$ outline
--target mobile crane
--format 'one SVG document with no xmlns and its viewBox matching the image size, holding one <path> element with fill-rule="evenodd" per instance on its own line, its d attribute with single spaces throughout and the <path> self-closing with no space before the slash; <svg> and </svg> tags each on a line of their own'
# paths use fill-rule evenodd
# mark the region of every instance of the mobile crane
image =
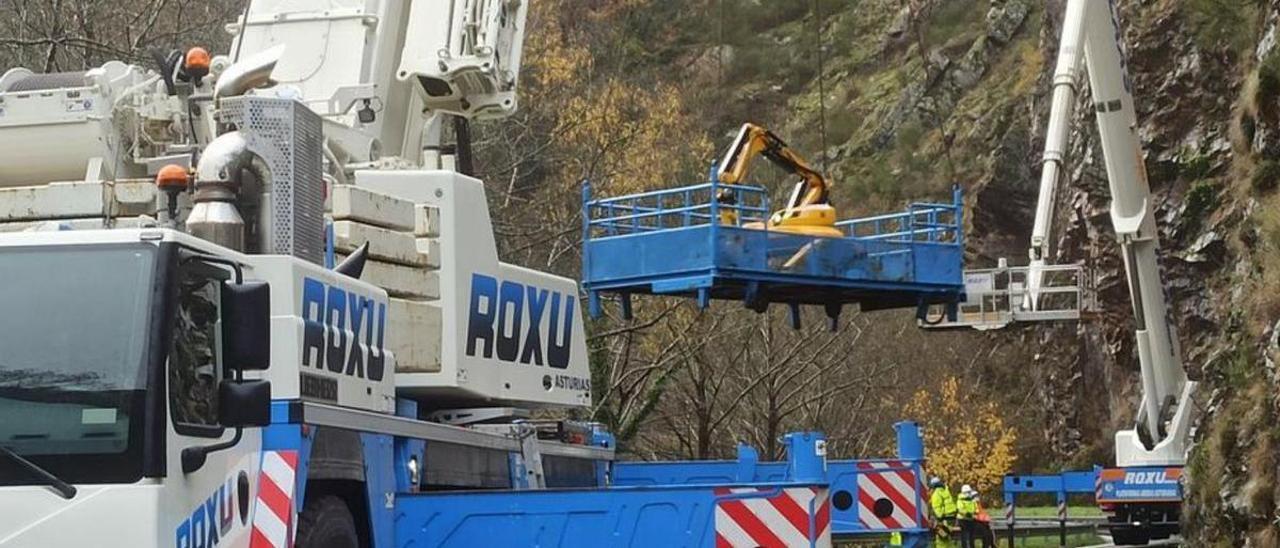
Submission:
<svg viewBox="0 0 1280 548">
<path fill-rule="evenodd" d="M 786 463 L 762 463 L 745 447 L 734 462 L 615 463 L 613 437 L 596 423 L 528 421 L 529 410 L 589 406 L 592 389 L 578 289 L 574 281 L 499 262 L 482 182 L 453 171 L 441 137 L 446 118 L 504 117 L 514 111 L 528 2 L 519 0 L 254 0 L 230 29 L 235 47 L 227 56 L 197 50 L 159 55 L 156 70 L 114 61 L 86 72 L 45 74 L 13 68 L 0 79 L 0 347 L 0 546 L 260 547 L 559 546 L 829 546 L 832 532 L 904 532 L 917 542 L 926 532 L 918 491 L 923 453 L 917 428 L 900 425 L 898 460 L 828 462 L 821 434 L 789 434 Z"/>
<path fill-rule="evenodd" d="M 1078 273 L 1077 267 L 1049 264 L 1057 191 L 1062 182 L 1072 120 L 1083 69 L 1087 68 L 1092 100 L 1111 196 L 1110 215 L 1120 246 L 1132 302 L 1143 398 L 1132 428 L 1115 433 L 1116 467 L 1100 471 L 1096 499 L 1109 516 L 1111 530 L 1117 543 L 1136 544 L 1170 536 L 1178 530 L 1182 489 L 1182 472 L 1191 443 L 1193 395 L 1197 384 L 1185 374 L 1175 324 L 1171 318 L 1159 267 L 1159 240 L 1153 201 L 1137 129 L 1133 88 L 1127 69 L 1123 38 L 1114 1 L 1068 0 L 1052 85 L 1052 101 L 1027 268 L 987 270 L 971 277 L 970 296 L 991 294 L 991 273 L 1015 271 L 1023 277 L 1005 295 L 1004 305 L 1013 311 L 988 323 L 981 319 L 961 324 L 981 328 L 999 328 L 1013 321 L 1061 320 L 1077 317 L 1084 300 L 1077 297 L 1069 307 L 1050 310 L 1051 299 L 1065 292 L 1079 292 L 1079 287 L 1046 287 L 1045 276 L 1067 269 Z"/>
</svg>

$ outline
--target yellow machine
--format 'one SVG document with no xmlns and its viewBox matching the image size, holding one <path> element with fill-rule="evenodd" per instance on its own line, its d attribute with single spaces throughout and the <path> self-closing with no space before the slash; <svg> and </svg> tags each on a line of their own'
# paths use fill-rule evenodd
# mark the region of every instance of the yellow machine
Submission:
<svg viewBox="0 0 1280 548">
<path fill-rule="evenodd" d="M 770 131 L 754 124 L 746 123 L 719 166 L 717 175 L 719 182 L 726 184 L 740 184 L 745 178 L 751 163 L 757 156 L 762 156 L 789 172 L 800 176 L 802 180 L 796 185 L 785 209 L 775 212 L 768 221 L 767 228 L 776 231 L 813 236 L 832 237 L 843 237 L 844 233 L 835 227 L 837 217 L 835 209 L 829 204 L 830 183 L 776 135 Z M 766 228 L 764 223 L 748 223 L 745 228 Z M 729 224 L 735 224 L 736 219 L 730 219 Z M 720 222 L 727 222 L 723 214 Z"/>
</svg>

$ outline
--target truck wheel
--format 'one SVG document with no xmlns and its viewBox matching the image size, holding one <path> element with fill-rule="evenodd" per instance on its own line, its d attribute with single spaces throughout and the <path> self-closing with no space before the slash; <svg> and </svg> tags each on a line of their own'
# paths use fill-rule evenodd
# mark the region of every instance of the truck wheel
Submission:
<svg viewBox="0 0 1280 548">
<path fill-rule="evenodd" d="M 359 541 L 353 516 L 342 499 L 332 495 L 325 495 L 315 498 L 309 497 L 299 518 L 295 545 L 299 548 L 359 548 Z"/>
</svg>

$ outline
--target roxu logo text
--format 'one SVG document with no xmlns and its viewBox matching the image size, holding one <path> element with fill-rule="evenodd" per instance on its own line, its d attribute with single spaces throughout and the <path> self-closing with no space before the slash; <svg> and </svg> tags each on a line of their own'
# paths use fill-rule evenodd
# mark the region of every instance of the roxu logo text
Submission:
<svg viewBox="0 0 1280 548">
<path fill-rule="evenodd" d="M 366 378 L 372 381 L 381 381 L 385 375 L 386 357 L 384 344 L 387 304 L 307 277 L 303 289 L 303 305 L 304 331 L 302 365 L 357 378 Z"/>
<path fill-rule="evenodd" d="M 242 471 L 231 475 L 207 497 L 203 504 L 196 506 L 193 512 L 176 529 L 175 548 L 215 548 L 237 525 L 237 508 L 239 525 L 247 525 L 248 515 L 249 492 L 250 488 L 247 472 Z"/>
<path fill-rule="evenodd" d="M 466 344 L 466 356 L 491 359 L 496 355 L 498 360 L 512 363 L 544 365 L 560 369 L 568 369 L 576 300 L 568 295 L 508 280 L 499 282 L 496 278 L 479 274 L 472 274 Z M 542 334 L 542 318 L 549 317 L 547 332 Z"/>
<path fill-rule="evenodd" d="M 1146 471 L 1144 472 L 1128 472 L 1125 474 L 1124 483 L 1130 485 L 1153 485 L 1169 483 L 1172 482 L 1167 476 L 1166 472 Z"/>
</svg>

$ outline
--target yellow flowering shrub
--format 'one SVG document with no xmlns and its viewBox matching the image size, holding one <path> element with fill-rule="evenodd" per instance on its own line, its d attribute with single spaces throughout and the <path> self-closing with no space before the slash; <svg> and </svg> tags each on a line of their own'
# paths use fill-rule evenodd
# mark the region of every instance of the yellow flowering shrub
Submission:
<svg viewBox="0 0 1280 548">
<path fill-rule="evenodd" d="M 962 389 L 962 381 L 954 375 L 946 378 L 934 389 L 917 391 L 906 406 L 907 415 L 922 425 L 929 474 L 941 477 L 955 491 L 961 484 L 969 484 L 986 495 L 988 502 L 1001 485 L 1003 476 L 1011 471 L 1016 461 L 1015 447 L 1017 434 L 1014 428 L 1006 424 L 999 408 L 994 402 L 982 401 L 973 393 Z"/>
</svg>

